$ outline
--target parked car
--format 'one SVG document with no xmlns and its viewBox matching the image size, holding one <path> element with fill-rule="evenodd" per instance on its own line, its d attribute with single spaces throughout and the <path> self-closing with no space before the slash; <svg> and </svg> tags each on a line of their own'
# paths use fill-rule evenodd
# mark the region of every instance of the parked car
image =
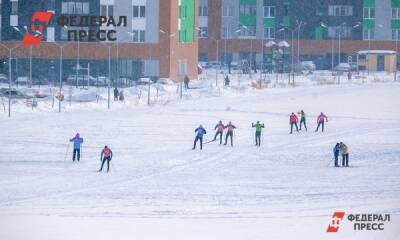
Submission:
<svg viewBox="0 0 400 240">
<path fill-rule="evenodd" d="M 8 83 L 8 78 L 6 74 L 0 74 L 0 82 L 7 83 Z"/>
<path fill-rule="evenodd" d="M 94 76 L 83 75 L 79 75 L 71 74 L 73 75 L 69 75 L 67 79 L 67 83 L 70 85 L 74 85 L 83 86 L 93 85 L 94 82 L 96 82 L 96 78 L 92 77 Z"/>
<path fill-rule="evenodd" d="M 29 82 L 29 78 L 25 76 L 20 76 L 15 80 L 15 84 L 27 85 Z"/>
<path fill-rule="evenodd" d="M 218 61 L 209 61 L 211 62 L 207 62 L 205 68 L 205 69 L 216 68 L 221 68 L 221 63 Z"/>
<path fill-rule="evenodd" d="M 335 71 L 344 72 L 353 71 L 357 71 L 357 64 L 355 63 L 339 63 L 334 69 Z"/>
<path fill-rule="evenodd" d="M 173 81 L 169 79 L 160 78 L 162 79 L 158 79 L 156 82 L 157 84 L 164 85 L 173 85 Z"/>
<path fill-rule="evenodd" d="M 316 70 L 316 66 L 313 61 L 303 61 L 301 62 L 295 66 L 295 72 L 306 72 L 311 73 L 315 71 Z"/>
<path fill-rule="evenodd" d="M 108 86 L 109 80 L 109 78 L 104 76 L 99 76 L 96 78 L 91 78 L 90 81 L 91 85 L 94 86 L 101 86 L 103 87 Z"/>
<path fill-rule="evenodd" d="M 141 78 L 136 81 L 136 85 L 146 85 L 153 82 L 151 79 L 152 78 Z"/>
<path fill-rule="evenodd" d="M 1 90 L 0 88 L 0 96 L 13 99 L 21 99 L 32 98 L 15 89 L 2 88 Z"/>
</svg>

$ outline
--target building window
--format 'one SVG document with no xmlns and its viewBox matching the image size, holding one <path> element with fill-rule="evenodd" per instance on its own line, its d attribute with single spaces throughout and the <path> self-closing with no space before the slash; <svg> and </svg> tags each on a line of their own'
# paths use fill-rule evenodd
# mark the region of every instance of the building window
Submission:
<svg viewBox="0 0 400 240">
<path fill-rule="evenodd" d="M 181 19 L 187 18 L 187 6 L 185 5 L 181 5 L 179 8 L 179 15 Z"/>
<path fill-rule="evenodd" d="M 228 5 L 224 5 L 223 7 L 222 16 L 225 17 L 233 17 L 233 12 L 232 7 Z"/>
<path fill-rule="evenodd" d="M 349 5 L 329 5 L 328 8 L 328 15 L 331 16 L 353 16 L 353 6 Z"/>
<path fill-rule="evenodd" d="M 145 11 L 146 7 L 144 6 L 133 6 L 133 18 L 145 18 L 146 16 Z"/>
<path fill-rule="evenodd" d="M 222 38 L 229 38 L 230 36 L 230 31 L 228 27 L 223 27 L 222 30 Z"/>
<path fill-rule="evenodd" d="M 187 34 L 186 30 L 179 30 L 179 42 L 187 42 Z"/>
<path fill-rule="evenodd" d="M 11 15 L 15 15 L 18 14 L 18 2 L 16 1 L 12 1 L 11 4 Z"/>
<path fill-rule="evenodd" d="M 255 16 L 256 14 L 257 8 L 256 10 L 256 5 L 240 5 L 239 11 L 240 13 L 240 15 Z"/>
<path fill-rule="evenodd" d="M 111 5 L 101 5 L 101 16 L 113 16 L 113 9 L 114 11 L 113 7 L 115 6 Z"/>
<path fill-rule="evenodd" d="M 392 19 L 400 19 L 400 8 L 392 8 Z"/>
<path fill-rule="evenodd" d="M 275 17 L 275 7 L 271 6 L 264 6 L 264 17 L 266 18 L 270 18 Z"/>
<path fill-rule="evenodd" d="M 363 32 L 363 39 L 366 40 L 373 40 L 374 38 L 374 29 L 364 29 Z"/>
<path fill-rule="evenodd" d="M 400 29 L 392 29 L 392 40 L 400 40 Z"/>
<path fill-rule="evenodd" d="M 274 28 L 265 28 L 264 31 L 264 38 L 270 39 L 274 37 L 273 34 L 274 36 Z"/>
<path fill-rule="evenodd" d="M 208 34 L 208 27 L 200 27 L 199 30 L 199 37 L 202 38 L 207 38 Z"/>
<path fill-rule="evenodd" d="M 62 14 L 89 14 L 89 3 L 87 2 L 62 2 Z"/>
<path fill-rule="evenodd" d="M 206 6 L 199 6 L 199 16 L 203 16 L 204 17 L 208 16 L 208 7 Z"/>
<path fill-rule="evenodd" d="M 352 35 L 352 27 L 342 26 L 336 26 L 332 27 L 328 27 L 328 37 L 330 38 L 334 38 L 338 39 L 339 37 L 342 39 L 350 39 Z"/>
<path fill-rule="evenodd" d="M 240 30 L 239 35 L 244 37 L 249 36 L 255 36 L 256 34 L 256 26 L 245 26 L 245 28 L 242 24 L 240 27 L 241 31 Z"/>
<path fill-rule="evenodd" d="M 133 35 L 133 42 L 141 43 L 145 42 L 145 30 L 134 30 L 132 31 Z"/>
<path fill-rule="evenodd" d="M 61 40 L 68 40 L 68 31 L 78 31 L 75 33 L 76 35 L 77 36 L 73 35 L 75 34 L 71 34 L 71 39 L 69 39 L 73 41 L 75 37 L 78 39 L 79 37 L 77 33 L 80 30 L 89 31 L 89 29 L 88 28 L 72 27 L 69 26 L 68 29 L 63 27 L 59 29 L 61 29 Z"/>
<path fill-rule="evenodd" d="M 363 15 L 365 20 L 366 19 L 371 19 L 375 18 L 375 8 L 364 8 Z"/>
</svg>

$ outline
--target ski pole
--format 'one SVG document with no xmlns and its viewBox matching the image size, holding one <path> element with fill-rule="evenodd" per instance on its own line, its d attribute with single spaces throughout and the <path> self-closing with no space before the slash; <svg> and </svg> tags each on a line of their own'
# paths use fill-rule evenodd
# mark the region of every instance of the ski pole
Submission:
<svg viewBox="0 0 400 240">
<path fill-rule="evenodd" d="M 67 146 L 65 155 L 64 160 L 65 162 L 67 159 L 67 157 L 69 149 L 70 143 L 68 143 Z"/>
</svg>

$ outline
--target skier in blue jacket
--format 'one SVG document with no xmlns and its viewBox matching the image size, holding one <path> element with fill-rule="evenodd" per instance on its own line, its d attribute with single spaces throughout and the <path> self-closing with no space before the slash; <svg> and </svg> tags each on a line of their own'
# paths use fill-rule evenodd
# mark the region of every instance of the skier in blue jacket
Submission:
<svg viewBox="0 0 400 240">
<path fill-rule="evenodd" d="M 77 156 L 77 161 L 81 160 L 80 159 L 81 145 L 83 142 L 83 138 L 81 138 L 79 133 L 77 133 L 74 138 L 70 139 L 70 142 L 73 142 L 73 157 L 72 159 L 74 162 Z"/>
<path fill-rule="evenodd" d="M 197 141 L 201 140 L 200 141 L 200 150 L 202 150 L 203 140 L 203 135 L 206 134 L 206 130 L 204 129 L 202 125 L 199 126 L 199 127 L 195 129 L 195 133 L 197 133 L 196 137 L 194 141 L 194 145 L 192 149 L 193 150 L 197 149 L 196 148 L 196 145 Z"/>
<path fill-rule="evenodd" d="M 335 162 L 335 167 L 339 167 L 338 163 L 338 159 L 340 151 L 340 145 L 338 142 L 333 149 L 334 156 Z"/>
</svg>

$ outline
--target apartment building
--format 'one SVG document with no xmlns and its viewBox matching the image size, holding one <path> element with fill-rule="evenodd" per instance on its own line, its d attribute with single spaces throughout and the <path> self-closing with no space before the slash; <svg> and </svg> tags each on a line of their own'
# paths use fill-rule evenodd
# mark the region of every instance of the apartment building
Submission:
<svg viewBox="0 0 400 240">
<path fill-rule="evenodd" d="M 202 29 L 207 28 L 207 33 L 200 38 L 199 59 L 204 61 L 217 59 L 225 63 L 243 61 L 254 62 L 257 66 L 271 62 L 273 51 L 270 42 L 278 43 L 284 40 L 290 46 L 282 49 L 283 58 L 288 66 L 292 61 L 296 62 L 308 60 L 314 60 L 320 69 L 327 69 L 344 61 L 355 61 L 357 51 L 370 49 L 381 50 L 396 50 L 396 41 L 400 33 L 400 0 L 309 0 L 305 1 L 295 0 L 205 0 L 200 3 L 208 8 L 207 27 L 203 21 Z"/>
<path fill-rule="evenodd" d="M 111 80 L 126 78 L 136 80 L 141 77 L 168 78 L 175 80 L 181 80 L 184 74 L 193 79 L 197 78 L 198 38 L 196 28 L 198 24 L 198 12 L 199 0 L 63 0 L 26 1 L 20 0 L 1 0 L 0 25 L 1 43 L 11 47 L 20 45 L 24 33 L 30 29 L 33 12 L 42 11 L 50 11 L 54 14 L 52 20 L 43 33 L 44 41 L 38 46 L 31 47 L 19 46 L 12 51 L 12 68 L 13 76 L 26 75 L 31 55 L 35 69 L 33 78 L 53 78 L 58 75 L 59 67 L 60 45 L 63 45 L 63 77 L 64 81 L 71 74 L 75 74 L 77 65 L 82 68 L 90 68 L 90 76 L 108 76 L 108 66 L 109 54 L 111 61 Z M 126 17 L 128 24 L 119 26 L 68 26 L 60 26 L 57 22 L 58 16 L 73 16 L 80 17 L 101 16 L 112 17 L 117 20 L 121 17 Z M 68 32 L 73 30 L 96 31 L 103 31 L 115 30 L 116 41 L 89 41 L 87 37 L 77 39 L 68 39 Z M 0 57 L 4 62 L 8 60 L 8 50 L 0 46 Z M 0 71 L 5 73 L 9 64 L 1 64 Z"/>
</svg>

